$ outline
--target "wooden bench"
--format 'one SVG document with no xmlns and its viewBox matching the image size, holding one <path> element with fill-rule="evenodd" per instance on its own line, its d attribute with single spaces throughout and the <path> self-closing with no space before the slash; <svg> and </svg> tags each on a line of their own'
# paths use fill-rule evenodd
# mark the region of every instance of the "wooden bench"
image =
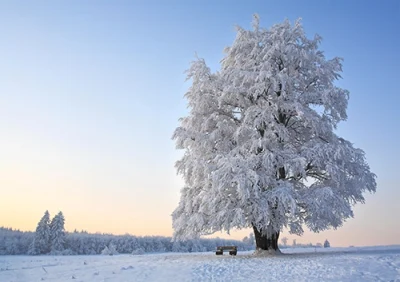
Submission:
<svg viewBox="0 0 400 282">
<path fill-rule="evenodd" d="M 223 251 L 225 250 L 229 250 L 229 254 L 232 255 L 236 255 L 237 253 L 237 246 L 218 246 L 216 251 L 216 255 L 223 255 Z"/>
</svg>

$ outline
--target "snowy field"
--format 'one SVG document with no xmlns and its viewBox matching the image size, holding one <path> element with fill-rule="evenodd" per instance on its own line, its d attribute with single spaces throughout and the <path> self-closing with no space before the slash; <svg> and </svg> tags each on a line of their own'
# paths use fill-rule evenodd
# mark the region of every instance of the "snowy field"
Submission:
<svg viewBox="0 0 400 282">
<path fill-rule="evenodd" d="M 400 246 L 385 247 L 341 248 L 317 249 L 312 248 L 284 249 L 284 255 L 272 257 L 253 257 L 250 252 L 239 252 L 236 258 L 228 255 L 218 256 L 213 253 L 166 253 L 158 254 L 103 256 L 99 255 L 91 256 L 0 256 L 0 282 L 17 281 L 179 281 L 400 281 Z"/>
</svg>

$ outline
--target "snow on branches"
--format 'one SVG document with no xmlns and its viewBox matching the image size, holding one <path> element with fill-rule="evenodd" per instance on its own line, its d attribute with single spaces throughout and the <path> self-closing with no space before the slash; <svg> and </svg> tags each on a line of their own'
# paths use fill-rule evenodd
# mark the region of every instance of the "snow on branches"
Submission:
<svg viewBox="0 0 400 282">
<path fill-rule="evenodd" d="M 184 155 L 176 164 L 177 172 L 183 176 L 186 186 L 182 189 L 180 202 L 172 216 L 176 239 L 191 238 L 224 230 L 228 232 L 233 228 L 255 227 L 263 233 L 278 232 L 285 228 L 295 234 L 302 234 L 304 225 L 317 232 L 331 227 L 337 228 L 348 218 L 353 216 L 352 205 L 364 201 L 363 192 L 374 192 L 376 188 L 375 175 L 371 173 L 362 150 L 353 147 L 351 143 L 336 135 L 334 131 L 340 121 L 346 120 L 349 92 L 336 86 L 335 81 L 340 78 L 342 67 L 340 58 L 326 59 L 319 47 L 321 39 L 317 34 L 313 39 L 307 39 L 299 19 L 293 25 L 287 20 L 268 29 L 260 28 L 257 15 L 253 22 L 253 31 L 237 27 L 237 35 L 231 47 L 226 48 L 219 72 L 212 73 L 202 58 L 194 61 L 187 73 L 192 83 L 185 96 L 190 110 L 188 115 L 180 119 L 180 125 L 175 131 L 173 137 L 178 149 L 184 149 Z"/>
</svg>

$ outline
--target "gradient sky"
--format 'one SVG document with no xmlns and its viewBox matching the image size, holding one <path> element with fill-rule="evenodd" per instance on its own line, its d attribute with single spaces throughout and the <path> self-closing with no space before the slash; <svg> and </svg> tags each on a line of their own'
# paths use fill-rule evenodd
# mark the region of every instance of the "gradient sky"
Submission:
<svg viewBox="0 0 400 282">
<path fill-rule="evenodd" d="M 307 231 L 302 237 L 292 236 L 285 232 L 281 235 L 302 243 L 321 242 L 327 238 L 334 246 L 400 244 L 400 181 L 398 177 L 400 153 L 399 99 L 400 63 L 400 1 L 240 1 L 117 1 L 4 1 L 0 4 L 0 225 L 32 231 L 47 208 L 53 216 L 60 210 L 65 214 L 67 231 L 73 229 L 121 234 L 150 235 L 172 235 L 170 214 L 177 205 L 183 181 L 175 174 L 174 163 L 182 153 L 176 150 L 171 137 L 179 118 L 188 113 L 183 96 L 188 85 L 184 73 L 196 52 L 216 71 L 223 54 L 222 49 L 231 44 L 235 36 L 234 25 L 250 28 L 253 13 L 259 13 L 263 28 L 287 19 L 292 21 L 302 16 L 305 30 L 311 38 L 316 32 L 324 38 L 321 47 L 327 57 L 339 56 L 344 58 L 343 79 L 337 84 L 350 90 L 348 120 L 340 125 L 337 133 L 364 150 L 372 171 L 378 175 L 378 193 L 366 197 L 366 204 L 355 206 L 355 216 L 336 231 L 327 231 L 316 234 Z M 230 238 L 240 239 L 249 234 L 250 230 L 231 232 Z M 223 238 L 229 235 L 214 234 Z"/>
</svg>

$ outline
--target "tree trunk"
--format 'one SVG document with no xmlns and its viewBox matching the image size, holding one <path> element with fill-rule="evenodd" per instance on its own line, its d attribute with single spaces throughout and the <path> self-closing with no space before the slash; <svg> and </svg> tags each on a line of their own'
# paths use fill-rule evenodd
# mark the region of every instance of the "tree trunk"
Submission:
<svg viewBox="0 0 400 282">
<path fill-rule="evenodd" d="M 270 250 L 279 251 L 278 244 L 279 234 L 281 233 L 277 232 L 268 232 L 266 236 L 262 234 L 262 230 L 260 231 L 253 225 L 254 234 L 255 234 L 256 245 L 256 249 L 259 250 Z"/>
</svg>

